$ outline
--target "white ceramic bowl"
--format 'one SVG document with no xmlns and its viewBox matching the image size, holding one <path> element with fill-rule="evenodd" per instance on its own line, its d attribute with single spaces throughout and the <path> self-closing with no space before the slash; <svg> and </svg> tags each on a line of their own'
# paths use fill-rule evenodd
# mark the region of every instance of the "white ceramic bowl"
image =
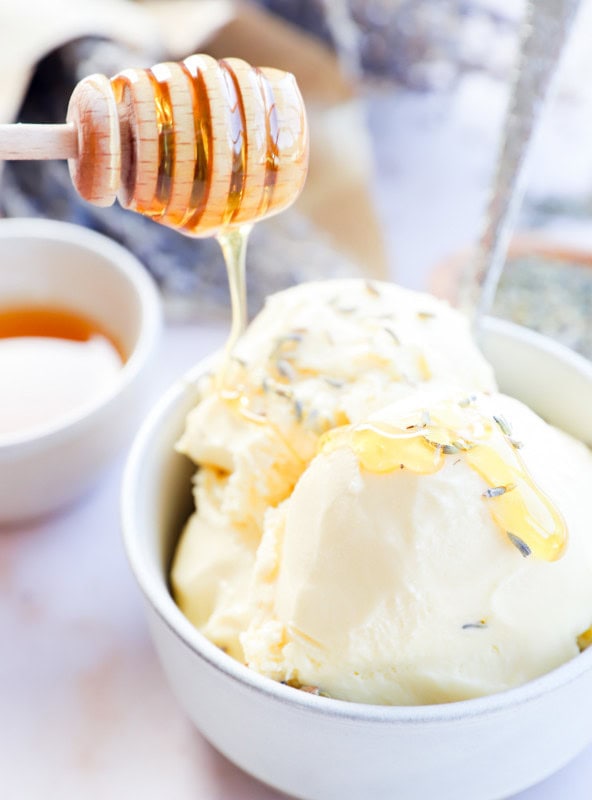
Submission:
<svg viewBox="0 0 592 800">
<path fill-rule="evenodd" d="M 169 391 L 146 422 L 132 450 L 124 479 L 122 508 L 124 537 L 131 565 L 144 594 L 153 639 L 171 685 L 181 705 L 212 744 L 243 769 L 290 795 L 314 800 L 433 800 L 490 800 L 508 796 L 539 781 L 566 763 L 591 741 L 592 648 L 556 670 L 521 687 L 484 698 L 436 706 L 412 707 L 370 706 L 317 697 L 268 680 L 229 658 L 195 630 L 172 601 L 168 584 L 168 569 L 175 542 L 191 508 L 191 464 L 172 449 L 196 396 L 187 382 L 180 382 Z M 482 347 L 497 371 L 501 389 L 529 403 L 539 414 L 592 444 L 592 364 L 542 337 L 511 324 L 488 320 Z M 202 363 L 195 371 L 197 375 L 207 367 Z"/>
<path fill-rule="evenodd" d="M 53 511 L 73 500 L 92 484 L 102 469 L 131 437 L 139 425 L 148 363 L 155 349 L 161 325 L 160 300 L 151 278 L 132 254 L 106 237 L 75 225 L 36 219 L 0 219 L 0 301 L 2 306 L 36 303 L 70 309 L 97 321 L 122 345 L 127 357 L 115 384 L 54 424 L 46 424 L 21 434 L 0 435 L 0 524 L 12 523 Z"/>
</svg>

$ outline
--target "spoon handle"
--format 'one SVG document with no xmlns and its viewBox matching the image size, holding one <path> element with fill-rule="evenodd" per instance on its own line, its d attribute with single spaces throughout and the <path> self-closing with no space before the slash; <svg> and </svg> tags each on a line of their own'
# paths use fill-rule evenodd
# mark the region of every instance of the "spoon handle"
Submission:
<svg viewBox="0 0 592 800">
<path fill-rule="evenodd" d="M 484 226 L 477 251 L 463 277 L 459 294 L 459 304 L 472 320 L 474 328 L 478 328 L 482 317 L 490 312 L 507 253 L 510 236 L 515 224 L 525 189 L 526 166 L 533 139 L 538 127 L 560 59 L 581 0 L 528 0 L 522 34 L 516 73 L 502 135 L 502 140 Z"/>
</svg>

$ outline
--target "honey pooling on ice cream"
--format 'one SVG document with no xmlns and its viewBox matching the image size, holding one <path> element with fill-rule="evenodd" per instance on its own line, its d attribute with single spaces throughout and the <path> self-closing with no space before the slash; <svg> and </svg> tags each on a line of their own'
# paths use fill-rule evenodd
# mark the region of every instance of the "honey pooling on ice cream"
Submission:
<svg viewBox="0 0 592 800">
<path fill-rule="evenodd" d="M 426 408 L 434 418 L 427 437 L 442 441 L 444 431 L 438 417 L 457 410 L 456 397 L 427 387 L 376 412 L 357 428 L 362 437 L 352 445 L 352 429 L 329 433 L 288 499 L 266 515 L 263 536 L 256 555 L 250 594 L 250 622 L 240 638 L 248 665 L 275 680 L 314 686 L 328 696 L 361 702 L 400 705 L 441 703 L 481 696 L 516 686 L 553 669 L 579 653 L 578 639 L 592 619 L 592 539 L 585 491 L 592 478 L 592 454 L 582 445 L 544 422 L 522 404 L 500 394 L 477 395 L 469 409 L 458 410 L 466 425 L 454 421 L 453 432 L 488 443 L 506 437 L 493 417 L 506 419 L 522 443 L 519 453 L 528 480 L 565 523 L 570 534 L 560 558 L 547 560 L 557 554 L 539 530 L 526 530 L 532 522 L 520 512 L 493 517 L 491 508 L 507 494 L 490 493 L 491 483 L 468 460 L 473 450 L 451 445 L 439 448 L 418 436 L 388 439 L 386 450 L 377 454 L 377 440 L 385 441 L 384 432 L 399 432 L 419 423 Z M 504 457 L 516 452 L 509 442 L 499 441 Z M 555 536 L 554 515 L 549 512 L 549 536 Z M 401 441 L 414 443 L 410 451 L 400 447 Z M 515 530 L 505 530 L 509 518 Z"/>
<path fill-rule="evenodd" d="M 196 509 L 181 539 L 172 570 L 172 581 L 177 601 L 194 624 L 215 642 L 240 660 L 245 660 L 239 638 L 246 620 L 248 587 L 267 512 L 289 497 L 303 471 L 316 454 L 319 438 L 325 431 L 347 423 L 356 424 L 386 403 L 414 391 L 421 382 L 450 380 L 488 390 L 496 388 L 491 370 L 470 340 L 465 320 L 441 301 L 390 285 L 355 280 L 312 283 L 296 287 L 269 298 L 264 308 L 217 370 L 200 381 L 200 400 L 190 414 L 178 447 L 198 465 L 194 486 Z"/>
<path fill-rule="evenodd" d="M 375 473 L 386 473 L 405 468 L 418 475 L 432 474 L 442 468 L 447 457 L 464 460 L 488 484 L 482 495 L 487 501 L 492 518 L 524 557 L 531 554 L 551 562 L 563 554 L 567 538 L 567 529 L 561 514 L 532 478 L 518 452 L 521 443 L 511 439 L 508 423 L 500 416 L 487 417 L 478 412 L 470 399 L 446 403 L 434 408 L 424 408 L 400 421 L 398 426 L 366 423 L 355 427 L 337 428 L 324 435 L 319 446 L 320 452 L 330 452 L 341 447 L 349 447 L 356 456 L 361 468 Z"/>
<path fill-rule="evenodd" d="M 200 382 L 201 400 L 190 414 L 178 447 L 202 469 L 216 470 L 223 485 L 223 511 L 234 527 L 260 539 L 265 511 L 288 497 L 300 474 L 316 453 L 318 437 L 327 430 L 346 423 L 356 424 L 387 403 L 412 392 L 426 380 L 427 369 L 433 382 L 450 381 L 462 386 L 469 384 L 485 391 L 496 388 L 491 370 L 469 338 L 466 321 L 443 302 L 389 285 L 354 280 L 310 283 L 274 295 L 234 348 L 220 380 L 220 370 Z"/>
</svg>

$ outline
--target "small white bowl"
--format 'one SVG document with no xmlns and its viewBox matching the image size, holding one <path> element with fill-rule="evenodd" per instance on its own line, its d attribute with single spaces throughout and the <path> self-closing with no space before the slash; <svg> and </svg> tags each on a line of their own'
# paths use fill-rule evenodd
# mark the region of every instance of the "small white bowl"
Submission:
<svg viewBox="0 0 592 800">
<path fill-rule="evenodd" d="M 158 293 L 147 272 L 131 253 L 102 235 L 72 224 L 34 219 L 0 219 L 0 300 L 2 306 L 35 304 L 65 308 L 95 320 L 121 344 L 127 358 L 114 383 L 87 403 L 57 420 L 24 432 L 0 436 L 0 524 L 13 523 L 54 511 L 75 499 L 92 484 L 102 469 L 131 437 L 138 425 L 145 391 L 144 381 L 150 357 L 154 352 L 161 326 L 161 313 Z"/>
<path fill-rule="evenodd" d="M 231 659 L 202 636 L 176 607 L 169 590 L 168 573 L 173 548 L 191 508 L 191 464 L 172 449 L 183 428 L 186 414 L 195 401 L 195 394 L 188 382 L 179 382 L 164 396 L 143 427 L 132 450 L 124 478 L 122 508 L 124 539 L 132 568 L 145 596 L 148 619 L 155 644 L 171 685 L 181 705 L 212 744 L 243 769 L 284 792 L 308 800 L 410 799 L 485 800 L 507 797 L 545 778 L 570 760 L 592 740 L 592 720 L 587 710 L 592 690 L 592 648 L 552 672 L 515 689 L 483 698 L 435 706 L 411 707 L 370 706 L 317 697 L 268 680 Z M 502 391 L 517 396 L 554 423 L 592 444 L 592 364 L 541 336 L 508 323 L 488 319 L 482 342 L 485 353 L 496 368 Z M 192 378 L 207 369 L 207 362 L 197 366 Z"/>
</svg>

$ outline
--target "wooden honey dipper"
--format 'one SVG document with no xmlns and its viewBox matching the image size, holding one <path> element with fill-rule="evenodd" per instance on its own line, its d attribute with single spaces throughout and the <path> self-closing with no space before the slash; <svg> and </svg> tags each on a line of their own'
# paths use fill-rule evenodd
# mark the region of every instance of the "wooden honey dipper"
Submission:
<svg viewBox="0 0 592 800">
<path fill-rule="evenodd" d="M 222 230 L 248 224 L 285 208 L 297 197 L 305 181 L 308 163 L 308 132 L 304 104 L 293 75 L 273 68 L 255 68 L 240 59 L 230 58 L 218 61 L 207 55 L 192 55 L 180 63 L 161 63 L 149 69 L 125 69 L 110 80 L 102 75 L 91 75 L 76 85 L 69 103 L 66 125 L 0 125 L 0 160 L 68 159 L 71 177 L 80 196 L 98 206 L 110 206 L 117 197 L 122 205 L 193 236 L 211 236 Z"/>
</svg>

